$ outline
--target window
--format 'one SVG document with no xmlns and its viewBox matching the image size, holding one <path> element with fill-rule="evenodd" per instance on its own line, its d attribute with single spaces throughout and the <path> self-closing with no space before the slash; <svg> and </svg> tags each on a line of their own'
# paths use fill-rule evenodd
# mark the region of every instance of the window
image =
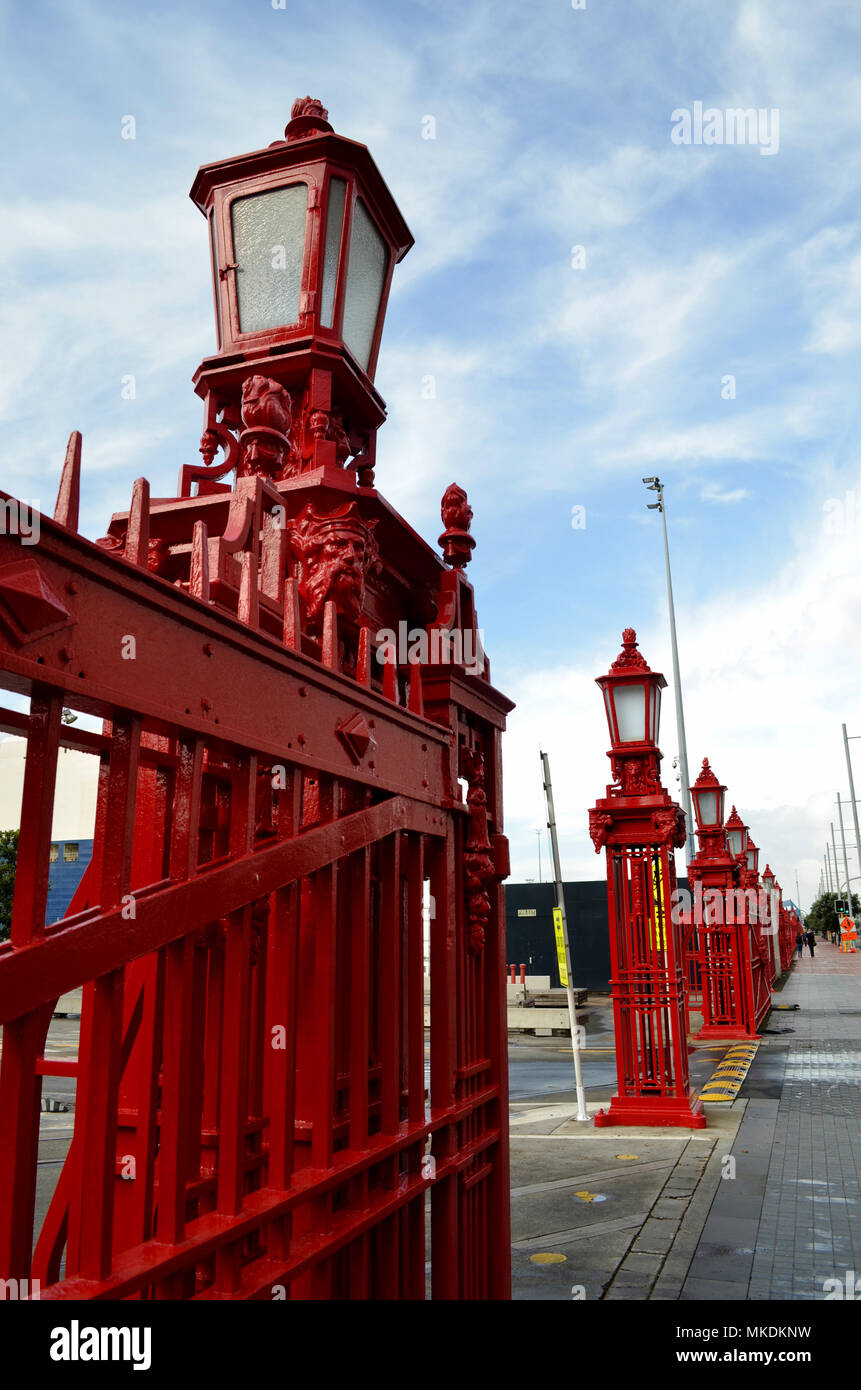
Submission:
<svg viewBox="0 0 861 1390">
<path fill-rule="evenodd" d="M 79 844 L 76 842 L 65 842 L 63 848 L 63 862 L 68 863 L 73 863 L 78 861 L 79 853 Z"/>
<path fill-rule="evenodd" d="M 49 862 L 56 863 L 59 857 L 59 846 L 55 843 L 50 844 L 49 858 Z"/>
</svg>

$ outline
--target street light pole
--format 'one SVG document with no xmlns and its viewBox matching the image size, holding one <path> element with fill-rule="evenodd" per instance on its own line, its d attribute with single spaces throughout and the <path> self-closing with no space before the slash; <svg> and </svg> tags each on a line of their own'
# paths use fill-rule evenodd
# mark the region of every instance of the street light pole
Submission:
<svg viewBox="0 0 861 1390">
<path fill-rule="evenodd" d="M 648 489 L 657 493 L 658 501 L 653 504 L 647 504 L 649 509 L 658 509 L 662 517 L 670 629 L 679 758 L 681 777 L 681 796 L 686 818 L 686 859 L 689 864 L 695 853 L 692 806 L 690 795 L 690 786 L 677 643 L 667 526 L 662 484 L 657 476 L 643 479 Z"/>
<path fill-rule="evenodd" d="M 844 723 L 842 728 L 848 775 L 856 842 L 859 858 L 859 865 L 861 865 L 861 830 L 859 830 L 859 820 L 854 785 L 852 768 L 846 724 Z"/>
<path fill-rule="evenodd" d="M 853 917 L 853 906 L 851 884 L 848 866 L 842 806 L 840 794 L 838 790 L 837 799 L 842 845 L 847 888 L 847 915 Z"/>
<path fill-rule="evenodd" d="M 840 888 L 838 866 L 838 860 L 836 850 L 836 840 L 833 822 L 830 823 L 832 843 L 833 859 L 835 883 L 835 895 L 839 898 L 840 892 Z"/>
</svg>

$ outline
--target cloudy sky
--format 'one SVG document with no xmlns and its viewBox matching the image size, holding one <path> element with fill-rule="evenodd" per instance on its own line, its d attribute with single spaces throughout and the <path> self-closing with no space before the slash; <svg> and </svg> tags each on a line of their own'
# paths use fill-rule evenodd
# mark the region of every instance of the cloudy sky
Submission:
<svg viewBox="0 0 861 1390">
<path fill-rule="evenodd" d="M 279 139 L 295 95 L 320 96 L 337 130 L 369 144 L 417 240 L 396 276 L 376 382 L 390 409 L 378 446 L 377 484 L 431 542 L 439 533 L 439 495 L 453 478 L 469 490 L 478 545 L 471 572 L 495 683 L 517 700 L 506 744 L 506 803 L 515 878 L 538 877 L 536 829 L 544 823 L 538 744 L 551 754 L 566 878 L 601 875 L 586 832 L 586 812 L 609 776 L 602 702 L 593 681 L 617 654 L 622 627 L 635 626 L 648 661 L 671 676 L 660 524 L 640 479 L 658 473 L 666 485 L 691 774 L 707 754 L 788 892 L 798 870 L 804 906 L 815 893 L 837 789 L 848 796 L 839 724 L 861 736 L 858 654 L 861 499 L 858 446 L 861 339 L 860 84 L 861 10 L 840 0 L 675 0 L 397 0 L 191 0 L 178 4 L 1 0 L 5 118 L 0 361 L 4 489 L 51 508 L 68 430 L 84 431 L 83 531 L 95 539 L 144 473 L 157 496 L 172 493 L 180 464 L 196 461 L 201 411 L 188 379 L 214 344 L 205 223 L 186 196 L 197 165 Z M 768 141 L 677 144 L 679 111 L 761 109 Z M 666 698 L 662 742 L 671 791 L 676 741 L 672 699 Z M 135 376 L 135 400 L 122 397 L 125 375 Z"/>
</svg>

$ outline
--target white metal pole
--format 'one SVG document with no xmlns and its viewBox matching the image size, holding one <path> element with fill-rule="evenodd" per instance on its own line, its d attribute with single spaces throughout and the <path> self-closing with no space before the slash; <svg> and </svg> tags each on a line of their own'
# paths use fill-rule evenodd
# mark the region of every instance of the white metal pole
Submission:
<svg viewBox="0 0 861 1390">
<path fill-rule="evenodd" d="M 826 882 L 827 890 L 829 893 L 833 893 L 830 859 L 830 852 L 828 844 L 826 844 L 826 861 L 825 859 L 827 873 Z"/>
<path fill-rule="evenodd" d="M 841 798 L 839 791 L 837 794 L 837 801 L 839 816 L 844 864 L 847 888 L 847 912 L 849 917 L 854 917 L 852 893 L 848 865 Z"/>
<path fill-rule="evenodd" d="M 681 778 L 681 799 L 686 818 L 686 857 L 688 864 L 695 855 L 692 808 L 689 788 L 690 783 L 680 676 L 669 549 L 663 484 L 656 478 L 654 489 L 658 495 L 657 507 L 661 513 L 663 530 L 670 628 L 679 759 Z"/>
<path fill-rule="evenodd" d="M 578 1109 L 577 1120 L 588 1121 L 582 1073 L 579 1034 L 573 985 L 573 962 L 569 942 L 560 857 L 559 853 L 548 754 L 540 751 L 548 819 L 547 823 L 550 834 L 557 907 L 561 914 L 567 981 L 566 987 Z"/>
<path fill-rule="evenodd" d="M 859 830 L 859 820 L 854 785 L 853 775 L 846 724 L 844 723 L 842 727 L 849 782 L 850 794 L 856 840 L 856 845 L 859 857 L 859 866 L 861 866 L 861 830 Z"/>
</svg>

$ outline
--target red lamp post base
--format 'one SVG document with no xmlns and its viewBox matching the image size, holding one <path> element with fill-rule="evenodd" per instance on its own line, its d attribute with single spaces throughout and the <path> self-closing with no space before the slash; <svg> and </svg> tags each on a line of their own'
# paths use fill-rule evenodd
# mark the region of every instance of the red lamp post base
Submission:
<svg viewBox="0 0 861 1390">
<path fill-rule="evenodd" d="M 600 1110 L 593 1116 L 596 1127 L 617 1125 L 660 1126 L 677 1126 L 700 1129 L 707 1126 L 703 1103 L 693 1091 L 688 1097 L 651 1096 L 647 1097 L 631 1097 L 613 1096 L 608 1111 Z"/>
<path fill-rule="evenodd" d="M 724 1040 L 758 1041 L 760 1036 L 756 1031 L 748 1028 L 743 1023 L 733 1024 L 705 1024 L 695 1036 L 696 1041 L 709 1039 Z"/>
</svg>

